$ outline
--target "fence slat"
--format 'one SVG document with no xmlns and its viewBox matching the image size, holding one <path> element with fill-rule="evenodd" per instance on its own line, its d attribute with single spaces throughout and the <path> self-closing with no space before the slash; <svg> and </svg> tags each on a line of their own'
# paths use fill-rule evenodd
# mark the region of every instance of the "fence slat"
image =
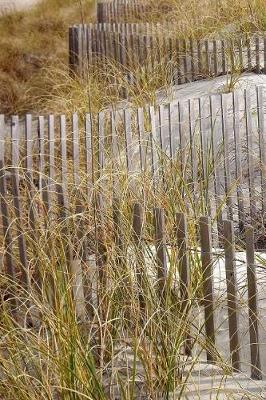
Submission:
<svg viewBox="0 0 266 400">
<path fill-rule="evenodd" d="M 237 92 L 233 92 L 233 121 L 234 141 L 235 149 L 234 154 L 235 152 L 236 180 L 236 185 L 238 206 L 239 226 L 240 232 L 243 232 L 245 222 L 244 201 L 244 197 L 242 187 L 243 182 L 242 165 L 242 148 L 241 141 L 240 132 L 239 97 Z"/>
<path fill-rule="evenodd" d="M 253 137 L 252 114 L 250 98 L 251 98 L 249 91 L 245 90 L 244 94 L 245 110 L 246 133 L 247 147 L 247 159 L 248 167 L 249 189 L 250 211 L 251 221 L 254 222 L 256 218 L 256 195 L 254 179 L 254 165 L 253 142 Z"/>
<path fill-rule="evenodd" d="M 224 241 L 225 263 L 226 278 L 227 290 L 227 301 L 228 313 L 229 331 L 230 349 L 230 353 L 232 361 L 232 365 L 235 371 L 240 371 L 239 336 L 238 326 L 237 309 L 237 301 L 236 278 L 236 267 L 235 262 L 236 258 L 235 251 L 235 241 L 232 221 L 226 220 L 224 223 Z"/>
<path fill-rule="evenodd" d="M 55 141 L 54 120 L 54 116 L 49 114 L 48 119 L 48 151 L 49 171 L 49 194 L 51 198 L 54 191 L 55 173 Z"/>
<path fill-rule="evenodd" d="M 214 307 L 213 284 L 213 270 L 212 247 L 211 230 L 210 221 L 210 217 L 201 217 L 199 223 L 200 233 L 201 255 L 202 266 L 203 282 L 204 301 L 205 323 L 205 328 L 207 340 L 207 361 L 212 364 L 215 360 L 212 350 L 215 345 L 215 335 L 214 312 Z"/>
<path fill-rule="evenodd" d="M 160 208 L 154 208 L 154 217 L 155 237 L 156 257 L 157 269 L 157 273 L 158 285 L 159 295 L 163 303 L 165 297 L 167 270 L 166 242 L 165 237 L 165 223 L 164 210 Z"/>
<path fill-rule="evenodd" d="M 39 115 L 38 120 L 38 146 L 39 158 L 38 162 L 39 182 L 39 188 L 41 195 L 42 201 L 43 199 L 43 193 L 45 184 L 44 175 L 45 160 L 44 139 L 44 117 Z"/>
<path fill-rule="evenodd" d="M 72 130 L 73 150 L 72 148 L 73 154 L 73 173 L 74 183 L 76 187 L 78 187 L 80 183 L 80 164 L 79 143 L 79 133 L 78 118 L 78 114 L 76 113 L 72 115 Z"/>
<path fill-rule="evenodd" d="M 262 87 L 258 87 L 256 88 L 257 92 L 257 110 L 258 120 L 259 142 L 260 151 L 261 173 L 261 189 L 262 207 L 263 215 L 266 215 L 266 161 L 266 157 L 265 132 L 264 111 L 263 107 L 264 103 L 265 93 L 263 88 Z"/>
<path fill-rule="evenodd" d="M 187 325 L 189 321 L 183 319 L 185 314 L 189 314 L 190 285 L 190 269 L 188 255 L 188 245 L 187 240 L 188 236 L 187 221 L 185 215 L 182 213 L 176 213 L 176 233 L 177 241 L 178 257 L 179 271 L 180 281 L 181 303 L 182 323 Z M 185 341 L 185 351 L 186 355 L 191 355 L 192 351 L 192 344 L 191 339 L 188 328 L 186 328 Z"/>
<path fill-rule="evenodd" d="M 34 196 L 36 192 L 33 177 L 33 162 L 32 149 L 33 145 L 32 128 L 32 116 L 27 113 L 25 121 L 25 130 L 26 152 L 26 176 L 28 192 L 28 196 L 29 202 L 28 200 L 29 212 L 29 218 L 31 230 L 31 235 L 35 238 L 36 222 L 36 209 Z"/>
<path fill-rule="evenodd" d="M 140 203 L 134 203 L 133 210 L 133 223 L 132 221 L 134 240 L 137 251 L 136 267 L 136 271 L 139 289 L 138 291 L 139 297 L 139 301 L 142 312 L 145 312 L 145 299 L 143 291 L 144 289 L 144 280 L 145 256 L 144 256 L 142 240 L 144 224 L 143 209 Z"/>
<path fill-rule="evenodd" d="M 86 165 L 87 187 L 87 191 L 88 201 L 92 201 L 92 197 L 94 178 L 94 164 L 93 153 L 92 132 L 92 120 L 91 115 L 92 114 L 88 113 L 85 116 L 85 155 Z"/>
<path fill-rule="evenodd" d="M 261 380 L 262 378 L 261 366 L 260 357 L 259 338 L 258 329 L 258 317 L 257 294 L 256 269 L 255 260 L 254 235 L 254 228 L 250 226 L 246 228 L 246 246 L 247 268 L 248 297 L 249 317 L 250 348 L 251 360 L 251 379 Z"/>
<path fill-rule="evenodd" d="M 224 163 L 225 185 L 225 193 L 226 197 L 227 209 L 228 218 L 231 219 L 233 218 L 233 208 L 232 195 L 231 193 L 232 189 L 231 166 L 230 166 L 229 143 L 229 134 L 227 116 L 228 111 L 227 108 L 227 99 L 226 95 L 221 95 L 222 129 L 223 138 L 224 158 Z"/>
<path fill-rule="evenodd" d="M 153 106 L 152 106 L 150 107 L 149 108 L 149 112 L 151 128 L 150 137 L 150 141 L 151 161 L 151 166 L 153 183 L 153 187 L 154 191 L 156 191 L 156 187 L 158 184 L 158 152 L 156 146 L 156 128 L 155 111 Z"/>
<path fill-rule="evenodd" d="M 222 140 L 220 132 L 219 119 L 215 109 L 215 102 L 216 97 L 211 96 L 210 101 L 211 124 L 212 138 L 212 155 L 214 166 L 214 185 L 215 197 L 216 209 L 217 221 L 218 233 L 219 237 L 222 237 L 222 229 L 223 209 L 222 211 L 223 206 L 222 179 L 220 165 L 221 167 L 220 156 L 220 151 Z"/>
<path fill-rule="evenodd" d="M 30 287 L 30 282 L 26 249 L 26 245 L 24 233 L 23 228 L 24 225 L 22 221 L 21 202 L 19 186 L 19 174 L 18 170 L 19 166 L 19 159 L 20 139 L 19 120 L 17 116 L 13 116 L 11 123 L 11 133 L 12 155 L 12 167 L 11 171 L 12 183 L 13 202 L 16 218 L 16 224 L 18 241 L 19 255 L 21 267 L 21 275 L 22 283 L 28 291 Z"/>
<path fill-rule="evenodd" d="M 59 186 L 60 191 L 62 190 L 62 199 L 65 213 L 68 208 L 68 196 L 66 195 L 68 178 L 67 157 L 67 140 L 66 123 L 66 119 L 65 115 L 61 115 L 60 118 L 60 139 L 61 161 L 61 176 L 62 188 L 61 190 Z M 61 192 L 58 192 L 59 196 Z"/>
<path fill-rule="evenodd" d="M 0 159 L 0 200 L 2 223 L 2 229 L 4 245 L 4 249 L 5 251 L 3 255 L 3 265 L 6 269 L 6 273 L 7 277 L 10 281 L 7 288 L 7 296 L 10 300 L 11 306 L 11 311 L 16 319 L 17 313 L 17 299 L 13 292 L 12 287 L 12 282 L 15 282 L 15 273 L 13 253 L 13 243 L 10 229 L 11 229 L 8 210 L 7 202 L 6 195 L 7 197 L 6 182 L 6 178 L 3 160 Z"/>
<path fill-rule="evenodd" d="M 98 115 L 98 175 L 100 176 L 104 167 L 105 156 L 104 151 L 104 145 L 105 141 L 104 132 L 104 128 L 105 114 L 104 112 L 100 112 Z"/>
<path fill-rule="evenodd" d="M 146 146 L 144 132 L 145 132 L 144 121 L 144 112 L 143 108 L 138 108 L 137 111 L 137 122 L 138 130 L 137 128 L 138 133 L 139 149 L 140 169 L 141 172 L 144 172 L 146 170 L 145 161 L 145 155 L 146 151 L 145 150 Z"/>
<path fill-rule="evenodd" d="M 134 170 L 133 163 L 133 158 L 132 137 L 132 117 L 131 110 L 127 109 L 124 112 L 124 116 L 125 136 L 125 147 L 126 153 L 127 167 L 129 176 L 130 178 L 130 176 Z"/>
</svg>

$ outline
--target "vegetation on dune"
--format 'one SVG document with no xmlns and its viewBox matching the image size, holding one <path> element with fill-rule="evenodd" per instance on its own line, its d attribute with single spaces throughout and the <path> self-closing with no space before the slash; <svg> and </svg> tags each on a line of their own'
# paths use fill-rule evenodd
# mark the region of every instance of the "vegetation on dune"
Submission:
<svg viewBox="0 0 266 400">
<path fill-rule="evenodd" d="M 119 94 L 113 87 L 110 77 L 113 73 L 117 77 L 121 75 L 121 85 L 128 85 L 123 77 L 119 66 L 111 65 L 105 71 L 94 69 L 84 81 L 73 81 L 68 75 L 68 58 L 67 33 L 69 25 L 82 22 L 91 22 L 95 20 L 95 3 L 91 0 L 64 1 L 56 0 L 44 0 L 32 10 L 14 13 L 1 17 L 0 22 L 1 45 L 0 64 L 0 108 L 2 113 L 12 114 L 16 113 L 48 111 L 55 112 L 71 112 L 77 110 L 88 110 L 88 104 L 96 111 L 105 106 L 118 100 Z M 163 3 L 156 1 L 149 2 L 151 8 L 148 12 L 138 16 L 141 20 L 153 22 L 161 21 L 160 7 L 165 6 L 163 20 L 172 21 L 177 35 L 182 38 L 189 37 L 199 38 L 222 33 L 231 35 L 235 32 L 265 31 L 266 25 L 266 6 L 264 0 L 241 0 L 237 2 L 226 0 L 201 0 L 201 7 L 198 1 L 168 0 Z M 134 86 L 128 87 L 133 103 L 138 105 L 153 101 L 156 89 L 168 86 L 171 79 L 171 71 L 165 75 L 165 67 L 144 76 L 141 70 L 136 74 L 136 82 Z"/>
<path fill-rule="evenodd" d="M 12 251 L 15 273 L 13 278 L 0 271 L 0 398 L 7 400 L 93 400 L 180 399 L 195 365 L 204 358 L 207 350 L 215 359 L 223 381 L 232 371 L 231 362 L 218 351 L 204 335 L 203 299 L 204 281 L 199 249 L 200 245 L 198 221 L 201 215 L 208 212 L 205 199 L 214 166 L 211 158 L 206 160 L 207 178 L 203 177 L 202 151 L 199 144 L 194 155 L 197 167 L 196 182 L 186 181 L 182 162 L 190 169 L 191 148 L 175 154 L 176 161 L 158 152 L 161 183 L 153 181 L 150 173 L 128 175 L 120 160 L 106 157 L 106 162 L 99 175 L 97 132 L 99 121 L 96 114 L 92 119 L 92 142 L 97 150 L 87 151 L 84 130 L 79 126 L 80 154 L 74 161 L 71 119 L 66 118 L 66 130 L 55 121 L 55 182 L 44 174 L 50 173 L 47 154 L 42 154 L 46 169 L 40 177 L 37 171 L 40 160 L 39 148 L 33 138 L 33 182 L 29 182 L 30 172 L 25 173 L 25 156 L 21 157 L 19 194 L 22 206 L 19 222 L 8 173 L 7 204 L 1 196 L 0 203 L 8 205 L 9 221 L 8 230 L 12 235 Z M 124 69 L 112 62 L 106 63 L 104 67 L 92 66 L 83 78 L 69 75 L 67 43 L 68 26 L 73 23 L 94 21 L 94 0 L 44 0 L 34 9 L 2 16 L 0 20 L 1 49 L 0 58 L 0 111 L 9 114 L 29 112 L 62 114 L 96 112 L 106 107 L 116 107 L 121 98 L 121 90 L 127 90 L 131 103 L 136 106 L 155 102 L 157 88 L 168 88 L 173 74 L 171 67 L 163 63 L 147 73 L 140 65 L 134 71 L 134 82 L 129 85 Z M 201 38 L 223 31 L 263 31 L 266 26 L 266 6 L 264 0 L 164 0 L 164 16 L 161 11 L 162 1 L 150 1 L 152 11 L 140 17 L 145 21 L 172 20 L 179 36 Z M 165 255 L 169 265 L 163 286 L 155 246 L 155 229 L 154 206 L 165 209 Z M 185 254 L 178 256 L 176 211 L 185 213 L 187 218 L 188 242 L 179 243 Z M 138 201 L 143 207 L 144 224 L 140 227 L 141 241 L 133 228 L 133 208 Z M 186 256 L 190 267 L 191 278 L 185 289 L 180 285 L 179 274 Z M 21 236 L 25 240 L 29 279 L 21 284 L 21 276 L 25 276 L 20 252 Z M 126 127 L 118 123 L 115 128 L 118 139 L 124 140 Z M 224 292 L 215 302 L 215 308 L 227 307 Z M 110 123 L 105 126 L 107 143 L 113 146 Z M 9 251 L 2 236 L 1 255 L 4 261 Z M 149 118 L 144 116 L 145 133 L 150 134 L 151 128 Z M 247 312 L 245 297 L 241 297 L 240 305 L 243 315 Z M 66 133 L 65 149 L 59 141 L 61 132 Z M 10 161 L 10 145 L 9 141 L 5 150 L 5 159 Z M 228 200 L 221 196 L 219 213 Z M 243 393 L 243 398 L 258 398 L 256 394 Z M 219 250 L 214 256 L 215 263 L 222 255 Z M 188 344 L 193 350 L 192 357 L 188 356 Z M 237 249 L 243 250 L 243 244 L 239 239 Z M 42 186 L 48 181 L 48 187 L 36 187 L 36 181 Z M 190 187 L 196 183 L 197 196 Z M 189 296 L 185 302 L 181 296 L 184 292 Z M 261 256 L 259 263 L 265 267 L 265 260 Z M 49 199 L 51 203 L 50 212 L 46 212 Z M 0 170 L 0 184 L 5 175 Z M 49 144 L 45 137 L 45 153 Z M 86 163 L 91 155 L 92 165 Z M 232 80 L 227 87 L 235 87 Z M 113 86 L 113 76 L 118 84 Z M 241 283 L 240 296 L 244 290 Z"/>
<path fill-rule="evenodd" d="M 31 99 L 31 88 L 36 86 L 37 82 L 39 88 L 45 87 L 47 82 L 45 78 L 44 69 L 49 68 L 53 68 L 59 64 L 67 65 L 68 59 L 68 29 L 69 25 L 76 22 L 80 23 L 84 19 L 88 19 L 93 20 L 95 7 L 94 1 L 90 0 L 75 1 L 65 0 L 44 0 L 29 11 L 27 10 L 3 15 L 0 19 L 1 52 L 0 57 L 0 109 L 2 113 L 23 113 L 29 111 L 35 111 L 34 104 Z"/>
</svg>

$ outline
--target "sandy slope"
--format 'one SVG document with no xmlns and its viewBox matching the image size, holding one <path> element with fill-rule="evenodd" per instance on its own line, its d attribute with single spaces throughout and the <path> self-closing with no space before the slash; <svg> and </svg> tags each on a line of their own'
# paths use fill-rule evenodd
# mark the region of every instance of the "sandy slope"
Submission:
<svg viewBox="0 0 266 400">
<path fill-rule="evenodd" d="M 31 7 L 41 1 L 39 0 L 0 0 L 0 12 L 5 13 L 16 11 Z"/>
</svg>

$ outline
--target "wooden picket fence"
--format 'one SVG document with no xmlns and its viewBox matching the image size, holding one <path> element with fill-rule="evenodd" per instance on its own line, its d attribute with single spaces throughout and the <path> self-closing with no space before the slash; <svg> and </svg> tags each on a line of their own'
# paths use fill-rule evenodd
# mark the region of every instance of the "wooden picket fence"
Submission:
<svg viewBox="0 0 266 400">
<path fill-rule="evenodd" d="M 103 1 L 97 2 L 97 21 L 102 23 L 106 23 L 106 22 L 110 23 L 120 21 L 118 20 L 124 21 L 128 21 L 132 20 L 137 21 L 142 18 L 143 18 L 143 14 L 148 13 L 151 9 L 148 2 L 136 0 L 114 0 L 112 1 Z"/>
<path fill-rule="evenodd" d="M 141 0 L 109 0 L 105 1 L 97 1 L 96 7 L 97 21 L 100 23 L 106 23 L 127 22 L 139 22 L 150 18 L 158 15 L 158 13 L 162 14 L 166 19 L 166 15 L 171 12 L 172 8 L 169 4 L 162 2 L 155 3 L 151 4 L 149 1 Z"/>
<path fill-rule="evenodd" d="M 181 312 L 185 321 L 187 312 L 200 309 L 204 311 L 204 332 L 193 322 L 184 340 L 184 347 L 188 358 L 193 354 L 194 346 L 198 345 L 197 338 L 201 337 L 200 345 L 206 348 L 206 356 L 209 363 L 218 363 L 219 355 L 217 332 L 221 321 L 217 320 L 221 298 L 215 294 L 213 271 L 216 257 L 212 242 L 212 226 L 210 217 L 202 217 L 197 221 L 189 219 L 181 212 L 175 212 L 158 207 L 153 207 L 153 219 L 152 226 L 146 226 L 151 210 L 136 202 L 131 208 L 131 225 L 123 221 L 125 217 L 116 199 L 113 203 L 113 212 L 108 220 L 100 201 L 96 201 L 96 222 L 90 216 L 95 204 L 90 197 L 84 196 L 82 203 L 77 195 L 70 197 L 70 187 L 42 178 L 42 187 L 38 190 L 34 177 L 35 173 L 31 159 L 27 158 L 27 166 L 24 174 L 19 167 L 7 167 L 9 174 L 4 173 L 5 167 L 1 158 L 0 191 L 2 254 L 2 271 L 12 282 L 16 282 L 30 294 L 34 284 L 40 290 L 50 282 L 46 274 L 42 275 L 41 256 L 37 252 L 39 240 L 42 250 L 42 254 L 46 261 L 54 254 L 58 237 L 62 238 L 57 243 L 65 243 L 66 265 L 69 281 L 72 288 L 78 317 L 86 321 L 90 316 L 94 296 L 92 279 L 100 282 L 101 291 L 97 293 L 96 308 L 101 302 L 102 286 L 110 284 L 110 276 L 107 280 L 108 260 L 105 252 L 112 251 L 112 259 L 117 256 L 117 261 L 112 267 L 117 268 L 119 263 L 125 266 L 128 262 L 139 286 L 140 306 L 146 308 L 142 296 L 142 275 L 152 268 L 151 276 L 157 288 L 158 302 L 162 308 L 167 294 L 169 267 L 169 252 L 176 254 L 174 263 L 177 274 L 174 291 L 176 298 L 182 305 Z M 227 309 L 229 329 L 230 357 L 233 371 L 238 371 L 250 365 L 252 379 L 262 380 L 262 370 L 260 357 L 261 347 L 259 335 L 260 321 L 256 277 L 258 270 L 255 259 L 255 250 L 254 227 L 245 226 L 245 240 L 242 244 L 246 251 L 248 299 L 244 306 L 237 282 L 236 273 L 236 248 L 233 221 L 225 220 L 222 224 L 223 251 L 219 257 L 225 260 Z M 202 293 L 203 303 L 198 301 L 198 296 L 191 298 L 191 289 L 194 260 L 199 257 L 202 276 Z M 240 354 L 247 343 L 241 343 L 246 329 L 249 333 L 249 346 L 250 356 L 242 360 Z M 12 285 L 8 285 L 7 294 L 13 299 L 12 312 L 16 315 L 18 308 L 17 299 L 13 292 Z M 244 326 L 238 323 L 238 315 L 243 311 L 248 313 L 248 324 Z M 147 249 L 155 254 L 151 266 L 147 254 Z M 96 267 L 96 274 L 90 279 L 92 264 L 92 257 Z M 192 249 L 189 231 L 194 232 Z M 58 267 L 58 274 L 64 267 L 64 260 Z M 15 158 L 19 147 L 14 147 L 13 154 Z M 132 270 L 132 259 L 136 266 Z"/>
<path fill-rule="evenodd" d="M 0 122 L 1 152 L 5 168 L 19 167 L 23 170 L 29 168 L 34 170 L 36 184 L 40 190 L 44 177 L 50 184 L 59 182 L 90 192 L 97 186 L 108 200 L 115 186 L 138 199 L 146 198 L 149 203 L 164 197 L 173 202 L 177 196 L 192 215 L 207 214 L 217 221 L 218 231 L 223 218 L 234 219 L 240 235 L 246 223 L 252 224 L 257 230 L 258 248 L 265 248 L 264 233 L 266 204 L 265 147 L 265 91 L 262 86 L 241 92 L 237 92 L 165 104 L 156 108 L 152 107 L 135 109 L 108 110 L 79 117 L 76 113 L 70 118 L 63 116 L 33 117 L 29 115 L 21 121 L 15 116 L 7 124 L 3 115 Z"/>
<path fill-rule="evenodd" d="M 254 71 L 258 73 L 265 73 L 266 67 L 266 38 L 262 35 L 243 35 L 236 38 L 225 38 L 209 40 L 195 40 L 191 38 L 181 40 L 176 36 L 173 24 L 169 23 L 155 24 L 156 25 L 141 23 L 137 24 L 121 23 L 97 23 L 99 24 L 76 25 L 69 28 L 69 63 L 71 71 L 80 75 L 88 73 L 88 68 L 92 65 L 99 65 L 103 67 L 106 64 L 116 63 L 126 70 L 128 74 L 132 73 L 131 79 L 134 79 L 134 75 L 138 69 L 145 68 L 149 73 L 158 65 L 171 67 L 174 83 L 180 84 L 210 77 L 215 77 L 229 73 L 240 73 L 244 71 Z"/>
</svg>

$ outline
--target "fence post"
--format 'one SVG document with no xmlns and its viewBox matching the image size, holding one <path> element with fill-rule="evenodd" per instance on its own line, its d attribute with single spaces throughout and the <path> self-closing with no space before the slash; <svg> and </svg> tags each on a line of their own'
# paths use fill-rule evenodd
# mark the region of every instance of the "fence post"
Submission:
<svg viewBox="0 0 266 400">
<path fill-rule="evenodd" d="M 257 380 L 262 380 L 261 364 L 260 359 L 259 339 L 258 330 L 258 317 L 257 294 L 257 289 L 255 263 L 254 233 L 254 228 L 250 225 L 246 230 L 246 246 L 247 268 L 248 294 L 249 320 L 250 345 L 251 359 L 251 378 Z"/>
<path fill-rule="evenodd" d="M 178 253 L 179 272 L 180 280 L 181 304 L 181 310 L 182 316 L 188 313 L 190 303 L 189 301 L 190 279 L 190 272 L 188 256 L 187 233 L 187 221 L 185 215 L 182 213 L 176 213 L 176 233 Z M 186 355 L 191 355 L 192 350 L 192 346 L 191 339 L 189 332 L 189 328 L 187 326 L 186 332 L 185 347 L 185 351 Z M 188 325 L 187 319 L 184 324 Z"/>
<path fill-rule="evenodd" d="M 215 345 L 215 336 L 214 313 L 213 283 L 213 270 L 212 247 L 211 230 L 209 217 L 201 217 L 199 222 L 200 232 L 201 256 L 202 263 L 203 283 L 204 301 L 205 323 L 205 328 L 207 339 L 211 346 L 207 346 L 207 361 L 210 363 L 214 363 L 215 359 L 211 349 L 213 349 Z"/>
<path fill-rule="evenodd" d="M 229 328 L 230 350 L 232 362 L 233 369 L 236 371 L 240 371 L 239 343 L 238 327 L 237 312 L 236 293 L 235 258 L 235 241 L 233 229 L 233 222 L 229 220 L 225 220 L 223 225 L 224 229 L 224 240 L 225 262 L 226 279 L 227 289 L 227 302 L 228 312 Z"/>
<path fill-rule="evenodd" d="M 158 285 L 159 295 L 162 296 L 162 300 L 164 301 L 166 290 L 167 265 L 166 251 L 165 230 L 165 223 L 164 210 L 160 208 L 154 208 L 154 215 L 155 237 L 156 258 L 157 266 L 157 273 Z"/>
</svg>

